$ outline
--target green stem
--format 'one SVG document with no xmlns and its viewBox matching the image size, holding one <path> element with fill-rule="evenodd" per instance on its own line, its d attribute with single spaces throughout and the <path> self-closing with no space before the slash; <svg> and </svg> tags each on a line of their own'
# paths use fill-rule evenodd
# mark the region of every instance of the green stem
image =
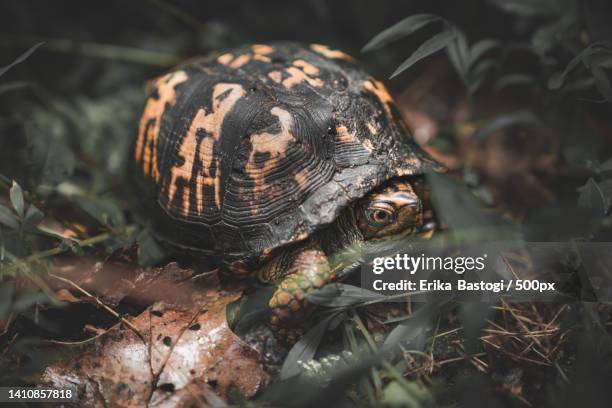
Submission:
<svg viewBox="0 0 612 408">
<path fill-rule="evenodd" d="M 47 250 L 35 253 L 24 259 L 14 261 L 13 263 L 8 266 L 5 272 L 10 273 L 16 269 L 24 266 L 36 261 L 53 256 L 61 254 L 68 251 L 70 249 L 62 245 Z M 129 225 L 112 232 L 106 232 L 93 237 L 88 238 L 81 241 L 76 241 L 80 247 L 89 247 L 106 241 L 120 234 L 130 235 L 135 231 L 136 227 L 135 225 Z"/>
<path fill-rule="evenodd" d="M 33 43 L 44 42 L 42 50 L 81 55 L 93 57 L 137 63 L 163 67 L 170 67 L 180 62 L 181 58 L 176 55 L 158 51 L 147 50 L 125 46 L 79 41 L 70 39 L 54 38 L 29 37 L 2 35 L 0 41 L 0 46 L 7 47 L 21 46 L 25 44 L 31 45 Z"/>
<path fill-rule="evenodd" d="M 355 312 L 353 312 L 352 319 L 355 323 L 357 328 L 361 333 L 370 347 L 374 352 L 378 352 L 378 348 L 373 338 L 365 326 L 362 320 L 359 315 Z"/>
<path fill-rule="evenodd" d="M 371 406 L 375 406 L 377 399 L 376 395 L 380 393 L 380 387 L 378 387 L 379 382 L 376 379 L 374 373 L 372 373 L 372 384 L 365 378 L 361 380 L 363 388 L 365 389 L 369 402 Z M 354 331 L 354 325 L 347 321 L 344 325 L 344 330 L 346 341 L 353 353 L 358 353 L 359 351 Z"/>
<path fill-rule="evenodd" d="M 404 293 L 393 295 L 385 296 L 384 298 L 376 299 L 357 304 L 353 304 L 346 306 L 341 306 L 328 309 L 333 312 L 338 311 L 342 311 L 368 306 L 374 304 L 388 302 L 396 299 L 400 299 L 412 295 L 424 294 L 431 291 L 414 291 L 416 292 Z"/>
<path fill-rule="evenodd" d="M 400 384 L 408 393 L 412 393 L 412 390 L 410 384 L 397 369 L 386 360 L 383 360 L 382 362 L 386 373 Z M 352 319 L 355 323 L 357 328 L 362 334 L 374 352 L 379 351 L 373 338 L 365 326 L 362 320 L 358 314 L 354 312 Z"/>
</svg>

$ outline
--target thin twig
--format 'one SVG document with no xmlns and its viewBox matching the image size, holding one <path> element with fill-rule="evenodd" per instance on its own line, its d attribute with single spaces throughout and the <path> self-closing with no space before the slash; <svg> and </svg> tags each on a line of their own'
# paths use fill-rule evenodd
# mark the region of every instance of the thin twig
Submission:
<svg viewBox="0 0 612 408">
<path fill-rule="evenodd" d="M 96 301 L 95 302 L 110 313 L 117 318 L 128 327 L 142 340 L 146 342 L 143 335 L 140 332 L 134 325 L 100 300 L 99 298 L 90 293 L 86 290 L 71 280 L 54 274 L 49 272 L 49 276 L 59 280 L 70 285 L 85 295 Z"/>
<path fill-rule="evenodd" d="M 58 255 L 68 251 L 70 249 L 64 245 L 62 245 L 43 251 L 35 253 L 23 259 L 14 261 L 13 263 L 8 265 L 4 271 L 6 273 L 11 273 L 16 269 L 25 266 L 30 263 L 49 257 Z M 93 237 L 78 241 L 74 241 L 81 247 L 89 247 L 106 241 L 111 238 L 116 236 L 121 233 L 129 235 L 136 229 L 136 225 L 129 225 L 115 231 L 103 233 Z"/>
</svg>

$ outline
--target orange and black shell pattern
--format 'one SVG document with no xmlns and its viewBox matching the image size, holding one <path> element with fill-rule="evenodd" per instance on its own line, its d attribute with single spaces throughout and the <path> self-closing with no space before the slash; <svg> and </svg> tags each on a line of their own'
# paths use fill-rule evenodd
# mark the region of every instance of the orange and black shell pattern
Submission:
<svg viewBox="0 0 612 408">
<path fill-rule="evenodd" d="M 195 60 L 155 80 L 143 113 L 133 151 L 136 181 L 147 193 L 157 231 L 163 239 L 180 247 L 199 251 L 227 261 L 261 259 L 276 249 L 307 239 L 315 231 L 333 222 L 342 210 L 387 180 L 396 177 L 422 174 L 427 166 L 435 166 L 413 141 L 384 85 L 367 74 L 346 53 L 318 44 L 273 43 L 248 45 Z"/>
</svg>

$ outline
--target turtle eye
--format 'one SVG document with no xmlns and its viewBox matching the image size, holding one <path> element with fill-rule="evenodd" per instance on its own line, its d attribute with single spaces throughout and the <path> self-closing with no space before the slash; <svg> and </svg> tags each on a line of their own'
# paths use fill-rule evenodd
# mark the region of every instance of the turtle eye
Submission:
<svg viewBox="0 0 612 408">
<path fill-rule="evenodd" d="M 365 217 L 367 221 L 370 225 L 378 228 L 387 226 L 395 222 L 395 212 L 394 208 L 390 205 L 383 203 L 378 203 L 378 205 L 365 209 Z"/>
</svg>

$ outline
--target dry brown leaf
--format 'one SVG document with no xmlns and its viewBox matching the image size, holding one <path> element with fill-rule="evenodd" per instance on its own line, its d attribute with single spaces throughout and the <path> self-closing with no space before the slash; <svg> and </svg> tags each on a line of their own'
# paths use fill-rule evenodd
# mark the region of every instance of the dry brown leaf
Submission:
<svg viewBox="0 0 612 408">
<path fill-rule="evenodd" d="M 89 341 L 73 345 L 65 344 L 60 346 L 68 353 L 68 357 L 47 368 L 42 377 L 45 384 L 53 387 L 78 386 L 83 406 L 142 406 L 161 407 L 188 406 L 194 403 L 214 404 L 216 395 L 225 399 L 233 388 L 246 398 L 253 396 L 269 378 L 260 365 L 259 353 L 241 340 L 228 327 L 225 311 L 227 304 L 241 297 L 241 290 L 223 290 L 217 278 L 209 277 L 204 284 L 176 285 L 173 291 L 189 295 L 191 302 L 181 304 L 157 302 L 135 318 L 127 318 L 138 333 L 120 324 Z"/>
<path fill-rule="evenodd" d="M 65 289 L 59 289 L 55 294 L 55 295 L 58 300 L 70 303 L 77 303 L 82 301 L 82 300 L 74 296 L 69 290 Z"/>
</svg>

